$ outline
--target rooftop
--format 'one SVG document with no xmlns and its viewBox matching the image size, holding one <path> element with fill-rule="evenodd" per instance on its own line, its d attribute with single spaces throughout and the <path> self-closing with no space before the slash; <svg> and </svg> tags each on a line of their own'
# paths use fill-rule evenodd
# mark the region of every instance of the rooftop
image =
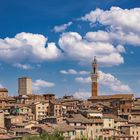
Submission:
<svg viewBox="0 0 140 140">
<path fill-rule="evenodd" d="M 5 88 L 0 88 L 0 92 L 7 92 L 9 91 Z"/>
<path fill-rule="evenodd" d="M 96 100 L 101 99 L 99 100 L 104 99 L 108 100 L 113 99 L 132 99 L 134 95 L 132 94 L 114 94 L 112 95 L 104 95 L 94 96 L 89 99 L 90 100 L 91 99 Z"/>
</svg>

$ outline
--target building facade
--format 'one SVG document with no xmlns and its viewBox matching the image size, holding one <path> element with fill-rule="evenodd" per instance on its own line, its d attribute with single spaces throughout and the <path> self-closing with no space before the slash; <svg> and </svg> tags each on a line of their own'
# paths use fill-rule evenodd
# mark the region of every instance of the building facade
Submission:
<svg viewBox="0 0 140 140">
<path fill-rule="evenodd" d="M 8 96 L 8 90 L 5 88 L 0 88 L 0 98 L 7 98 Z"/>
<path fill-rule="evenodd" d="M 32 93 L 32 79 L 28 77 L 22 77 L 18 79 L 18 94 L 21 95 L 31 95 Z"/>
<path fill-rule="evenodd" d="M 0 112 L 0 127 L 4 128 L 5 124 L 4 123 L 4 113 L 1 109 Z"/>
</svg>

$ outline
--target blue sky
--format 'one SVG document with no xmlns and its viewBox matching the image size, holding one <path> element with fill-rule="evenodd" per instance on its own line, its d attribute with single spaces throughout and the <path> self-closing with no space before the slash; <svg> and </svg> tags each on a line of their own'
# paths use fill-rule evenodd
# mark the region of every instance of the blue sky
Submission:
<svg viewBox="0 0 140 140">
<path fill-rule="evenodd" d="M 106 94 L 123 93 L 133 93 L 137 96 L 139 96 L 140 79 L 140 67 L 139 63 L 140 59 L 139 57 L 140 53 L 140 4 L 139 0 L 94 0 L 70 0 L 72 1 L 64 0 L 26 0 L 22 1 L 16 0 L 8 1 L 10 0 L 1 0 L 0 3 L 0 77 L 0 86 L 8 88 L 10 95 L 17 95 L 17 80 L 19 77 L 26 76 L 32 77 L 33 83 L 33 89 L 34 93 L 46 93 L 50 92 L 55 93 L 58 97 L 71 94 L 80 97 L 86 97 L 90 96 L 90 80 L 89 73 L 91 70 L 91 62 L 95 55 L 96 55 L 99 62 L 99 73 L 100 77 L 99 79 L 100 95 Z"/>
</svg>

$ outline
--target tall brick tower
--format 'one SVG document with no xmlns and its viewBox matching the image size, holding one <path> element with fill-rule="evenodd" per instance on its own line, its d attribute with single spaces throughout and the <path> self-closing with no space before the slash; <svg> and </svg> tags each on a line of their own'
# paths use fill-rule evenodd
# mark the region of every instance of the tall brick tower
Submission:
<svg viewBox="0 0 140 140">
<path fill-rule="evenodd" d="M 92 63 L 92 67 L 91 76 L 92 86 L 91 84 L 92 97 L 94 96 L 98 96 L 98 65 L 96 57 L 94 57 L 94 59 Z"/>
</svg>

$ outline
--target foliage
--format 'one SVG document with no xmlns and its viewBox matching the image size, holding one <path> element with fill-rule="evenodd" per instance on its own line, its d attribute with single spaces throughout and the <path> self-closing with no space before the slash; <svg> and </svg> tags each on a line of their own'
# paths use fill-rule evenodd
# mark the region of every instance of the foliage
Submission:
<svg viewBox="0 0 140 140">
<path fill-rule="evenodd" d="M 51 134 L 45 133 L 43 133 L 38 136 L 29 136 L 22 139 L 24 140 L 64 140 L 64 138 L 62 134 L 58 132 L 55 132 Z"/>
</svg>

